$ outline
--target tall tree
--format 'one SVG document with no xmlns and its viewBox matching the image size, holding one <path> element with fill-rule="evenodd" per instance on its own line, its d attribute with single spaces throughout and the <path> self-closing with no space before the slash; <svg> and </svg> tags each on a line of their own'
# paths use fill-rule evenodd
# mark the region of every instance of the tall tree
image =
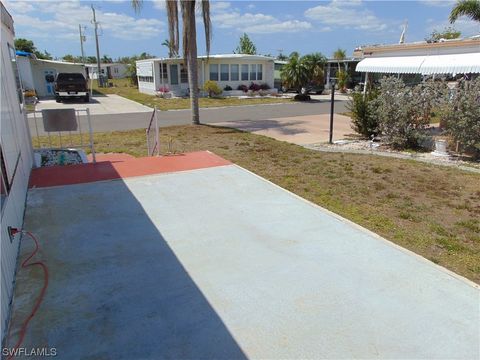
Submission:
<svg viewBox="0 0 480 360">
<path fill-rule="evenodd" d="M 14 43 L 16 50 L 24 51 L 26 52 L 33 53 L 37 50 L 33 42 L 33 41 L 22 38 L 18 38 L 16 39 L 15 39 Z"/>
<path fill-rule="evenodd" d="M 239 43 L 235 51 L 235 53 L 240 54 L 246 54 L 253 55 L 257 54 L 257 50 L 256 47 L 249 37 L 245 32 L 240 38 Z"/>
<path fill-rule="evenodd" d="M 480 0 L 459 0 L 452 9 L 449 17 L 450 23 L 454 23 L 458 18 L 462 16 L 466 16 L 475 21 L 480 22 Z"/>
<path fill-rule="evenodd" d="M 340 70 L 340 61 L 346 59 L 346 50 L 344 50 L 340 48 L 338 48 L 333 54 L 333 59 L 337 60 L 338 70 L 339 72 Z"/>
<path fill-rule="evenodd" d="M 327 61 L 326 57 L 317 51 L 316 53 L 308 54 L 301 58 L 307 68 L 308 73 L 310 82 L 316 85 L 320 85 L 324 83 L 324 68 Z"/>
<path fill-rule="evenodd" d="M 190 99 L 192 114 L 192 124 L 200 124 L 199 111 L 199 103 L 198 99 L 199 95 L 198 78 L 197 44 L 196 33 L 196 20 L 195 15 L 196 0 L 167 0 L 166 4 L 169 33 L 169 40 L 172 49 L 178 54 L 179 46 L 179 14 L 178 7 L 180 7 L 183 27 L 182 36 L 182 46 L 184 62 L 187 64 L 189 88 L 190 88 Z M 206 42 L 206 51 L 208 56 L 210 50 L 211 33 L 210 6 L 209 0 L 199 0 L 201 3 L 201 10 L 203 19 Z M 143 0 L 132 0 L 132 6 L 139 12 Z"/>
<path fill-rule="evenodd" d="M 101 62 L 104 63 L 111 63 L 113 62 L 112 57 L 111 59 L 108 55 L 104 55 L 101 59 Z"/>
</svg>

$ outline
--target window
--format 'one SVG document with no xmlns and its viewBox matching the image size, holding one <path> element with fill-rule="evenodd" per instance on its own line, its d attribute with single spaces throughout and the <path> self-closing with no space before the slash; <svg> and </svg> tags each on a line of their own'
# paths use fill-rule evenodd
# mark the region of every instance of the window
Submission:
<svg viewBox="0 0 480 360">
<path fill-rule="evenodd" d="M 257 75 L 256 70 L 257 72 L 257 68 L 256 64 L 251 64 L 250 67 L 250 80 L 257 80 Z"/>
<path fill-rule="evenodd" d="M 229 81 L 229 65 L 227 64 L 221 64 L 220 67 L 221 74 L 220 75 L 220 80 L 223 81 Z"/>
<path fill-rule="evenodd" d="M 242 71 L 242 75 L 241 79 L 242 81 L 247 80 L 247 81 L 249 80 L 248 65 L 249 64 L 242 64 L 241 67 Z"/>
<path fill-rule="evenodd" d="M 173 64 L 171 65 L 170 66 L 170 79 L 171 79 L 170 83 L 173 85 L 178 85 L 178 65 L 174 64 Z"/>
<path fill-rule="evenodd" d="M 115 67 L 114 69 L 114 73 L 118 74 L 119 70 L 118 72 L 118 68 Z"/>
<path fill-rule="evenodd" d="M 16 52 L 14 48 L 9 44 L 8 45 L 9 53 L 13 71 L 15 78 L 17 90 L 17 94 L 19 99 L 20 104 L 24 103 L 23 102 L 23 94 L 20 77 L 16 59 Z M 20 107 L 20 111 L 22 111 L 21 106 Z"/>
<path fill-rule="evenodd" d="M 163 63 L 161 63 L 160 66 L 160 81 L 163 83 L 167 83 L 168 81 L 168 75 L 167 68 L 167 64 Z"/>
<path fill-rule="evenodd" d="M 263 68 L 262 64 L 258 64 L 257 67 L 257 80 L 263 80 L 263 71 L 262 66 Z"/>
<path fill-rule="evenodd" d="M 154 82 L 153 80 L 153 76 L 139 76 L 138 79 L 139 82 L 148 82 L 152 83 Z"/>
<path fill-rule="evenodd" d="M 180 67 L 180 82 L 183 83 L 188 83 L 188 74 L 187 67 L 183 64 L 181 64 Z"/>
<path fill-rule="evenodd" d="M 233 81 L 238 81 L 239 79 L 239 65 L 237 64 L 234 64 L 230 65 L 230 80 Z"/>
<path fill-rule="evenodd" d="M 218 64 L 210 64 L 209 67 L 210 72 L 209 79 L 210 80 L 214 81 L 218 81 L 219 76 L 218 75 Z"/>
</svg>

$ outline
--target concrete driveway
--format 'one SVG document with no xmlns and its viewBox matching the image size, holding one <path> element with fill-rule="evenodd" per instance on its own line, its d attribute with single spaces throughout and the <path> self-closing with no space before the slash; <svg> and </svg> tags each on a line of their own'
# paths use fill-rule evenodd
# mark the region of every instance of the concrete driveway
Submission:
<svg viewBox="0 0 480 360">
<path fill-rule="evenodd" d="M 479 287 L 472 283 L 348 221 L 306 201 L 239 167 L 214 159 L 216 166 L 191 170 L 170 167 L 175 160 L 187 162 L 190 154 L 175 157 L 138 159 L 86 165 L 82 173 L 100 177 L 104 181 L 33 189 L 28 194 L 25 228 L 35 233 L 41 241 L 40 257 L 49 267 L 51 276 L 45 299 L 29 326 L 22 346 L 26 348 L 55 347 L 58 359 L 348 359 L 354 358 L 373 359 L 479 359 Z M 39 290 L 41 278 L 36 270 L 18 269 L 10 344 L 16 342 L 21 321 L 26 317 Z M 105 170 L 110 167 L 110 174 L 148 174 L 152 175 L 105 181 Z M 27 257 L 33 246 L 29 239 L 23 238 L 19 262 Z M 73 167 L 65 167 L 64 181 L 69 172 L 78 173 Z M 209 155 L 197 155 L 207 160 Z M 163 174 L 151 174 L 156 169 Z"/>
<path fill-rule="evenodd" d="M 36 110 L 50 109 L 67 108 L 83 109 L 88 108 L 91 115 L 116 114 L 147 112 L 151 112 L 153 109 L 136 102 L 117 95 L 111 94 L 112 95 L 95 96 L 87 103 L 80 99 L 66 100 L 58 104 L 54 99 L 41 100 L 36 106 Z"/>
<path fill-rule="evenodd" d="M 312 144 L 314 143 L 325 142 L 329 140 L 330 118 L 329 114 L 310 115 L 260 120 L 250 120 L 226 122 L 214 124 L 220 126 L 231 127 L 261 135 L 268 136 L 281 141 L 285 141 L 300 145 Z M 353 134 L 354 132 L 351 127 L 351 119 L 345 115 L 334 114 L 334 123 L 333 140 L 343 139 Z"/>
</svg>

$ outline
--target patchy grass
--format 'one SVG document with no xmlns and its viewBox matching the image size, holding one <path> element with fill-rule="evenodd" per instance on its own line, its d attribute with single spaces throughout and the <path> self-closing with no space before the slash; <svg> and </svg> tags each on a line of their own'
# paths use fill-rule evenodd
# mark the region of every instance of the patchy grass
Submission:
<svg viewBox="0 0 480 360">
<path fill-rule="evenodd" d="M 113 82 L 114 86 L 107 88 L 98 88 L 96 81 L 93 82 L 93 91 L 97 94 L 116 94 L 118 95 L 151 107 L 157 106 L 161 110 L 190 109 L 190 98 L 180 98 L 164 99 L 151 95 L 140 93 L 137 88 L 131 85 L 127 79 L 112 79 L 108 82 Z M 229 98 L 199 98 L 200 107 L 204 108 L 209 107 L 239 106 L 244 105 L 258 105 L 263 104 L 286 103 L 292 102 L 291 98 L 261 98 L 241 99 L 233 97 Z"/>
<path fill-rule="evenodd" d="M 356 154 L 322 153 L 277 140 L 232 129 L 207 126 L 180 126 L 161 129 L 161 152 L 185 152 L 201 150 L 209 150 L 311 201 L 347 218 L 424 257 L 480 284 L 480 231 L 479 227 L 480 209 L 480 175 L 461 171 L 457 169 L 430 165 L 414 161 Z M 99 133 L 95 134 L 96 149 L 100 152 L 121 152 L 139 156 L 146 156 L 144 129 L 125 132 Z"/>
</svg>

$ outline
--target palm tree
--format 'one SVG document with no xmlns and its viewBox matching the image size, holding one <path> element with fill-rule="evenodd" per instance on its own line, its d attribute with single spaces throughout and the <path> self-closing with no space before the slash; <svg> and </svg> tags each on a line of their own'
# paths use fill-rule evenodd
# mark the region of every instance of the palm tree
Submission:
<svg viewBox="0 0 480 360">
<path fill-rule="evenodd" d="M 167 47 L 169 52 L 168 51 L 169 57 L 170 58 L 177 57 L 178 54 L 175 51 L 172 46 L 172 45 L 168 39 L 167 39 L 163 41 L 161 45 Z"/>
<path fill-rule="evenodd" d="M 290 56 L 288 63 L 283 66 L 281 71 L 281 75 L 282 81 L 286 88 L 297 89 L 297 93 L 301 93 L 303 87 L 309 80 L 309 70 L 306 61 L 302 61 L 298 53 Z"/>
<path fill-rule="evenodd" d="M 480 22 L 480 0 L 459 0 L 456 4 L 451 11 L 449 18 L 450 23 L 454 23 L 458 18 L 462 16 L 466 16 L 475 21 Z"/>
<path fill-rule="evenodd" d="M 338 67 L 338 71 L 340 71 L 340 60 L 342 60 L 346 59 L 346 50 L 345 50 L 338 48 L 333 54 L 333 59 L 337 60 Z"/>
<path fill-rule="evenodd" d="M 320 52 L 309 54 L 304 56 L 301 60 L 307 68 L 310 80 L 312 82 L 319 85 L 324 83 L 324 67 L 327 61 L 326 57 L 321 54 Z"/>
<path fill-rule="evenodd" d="M 182 36 L 182 46 L 184 62 L 187 64 L 189 89 L 190 89 L 190 99 L 192 114 L 192 124 L 200 124 L 199 113 L 199 100 L 197 52 L 196 29 L 196 21 L 195 14 L 196 0 L 167 0 L 166 5 L 168 22 L 170 47 L 173 53 L 178 53 L 179 47 L 179 14 L 178 7 L 180 7 L 183 27 Z M 201 7 L 205 33 L 206 41 L 206 51 L 208 56 L 210 49 L 211 32 L 210 9 L 209 0 L 199 0 L 201 3 Z M 131 0 L 133 6 L 136 11 L 140 10 L 143 0 Z"/>
</svg>

